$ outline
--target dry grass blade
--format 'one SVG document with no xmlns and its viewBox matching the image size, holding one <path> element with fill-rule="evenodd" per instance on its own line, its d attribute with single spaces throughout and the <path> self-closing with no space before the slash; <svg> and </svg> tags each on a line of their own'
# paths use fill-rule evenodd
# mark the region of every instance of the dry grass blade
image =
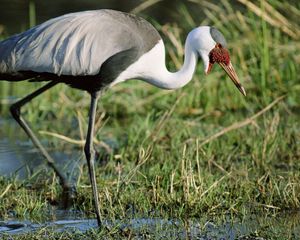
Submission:
<svg viewBox="0 0 300 240">
<path fill-rule="evenodd" d="M 132 179 L 136 174 L 141 166 L 143 165 L 150 159 L 152 151 L 152 146 L 148 146 L 147 149 L 140 148 L 139 155 L 138 164 L 132 169 L 130 171 L 124 178 L 122 181 L 122 184 L 119 186 L 122 188 L 121 186 L 125 185 L 123 184 L 128 185 L 132 180 Z"/>
<path fill-rule="evenodd" d="M 202 197 L 214 188 L 221 182 L 224 180 L 222 179 L 224 179 L 230 175 L 231 175 L 231 172 L 229 172 L 229 173 L 224 176 L 223 176 L 218 180 L 213 183 L 209 188 L 202 193 L 201 194 L 199 198 L 201 199 Z"/>
<path fill-rule="evenodd" d="M 169 111 L 165 112 L 165 113 L 160 120 L 149 137 L 152 138 L 153 142 L 152 140 L 153 143 L 157 141 L 158 137 L 158 135 L 162 130 L 165 125 L 174 111 L 176 106 L 177 106 L 180 101 L 185 94 L 186 93 L 182 93 L 178 98 Z"/>
<path fill-rule="evenodd" d="M 9 190 L 12 186 L 12 184 L 8 184 L 4 191 L 3 192 L 0 196 L 0 199 L 4 197 L 5 195 Z"/>
<path fill-rule="evenodd" d="M 79 129 L 80 139 L 83 140 L 84 140 L 84 133 L 83 129 L 82 122 L 83 117 L 80 111 L 77 110 L 77 117 Z"/>
<path fill-rule="evenodd" d="M 58 138 L 67 142 L 70 143 L 77 145 L 83 146 L 85 144 L 85 140 L 79 140 L 73 139 L 64 135 L 59 134 L 57 133 L 46 131 L 41 130 L 41 131 L 38 132 L 41 134 L 46 135 Z"/>
<path fill-rule="evenodd" d="M 262 206 L 266 208 L 275 209 L 279 210 L 282 208 L 275 206 L 266 204 L 256 203 L 255 204 L 255 205 L 260 206 Z"/>
<path fill-rule="evenodd" d="M 144 98 L 145 99 L 141 99 L 137 102 L 136 103 L 136 107 L 142 107 L 147 104 L 151 104 L 149 103 L 153 102 L 159 98 L 168 94 L 169 94 L 169 91 L 165 90 L 166 91 L 161 90 L 163 91 L 158 91 L 157 93 L 150 95 L 149 96 Z"/>
<path fill-rule="evenodd" d="M 299 39 L 299 30 L 295 29 L 290 29 L 293 27 L 289 24 L 288 25 L 285 23 L 290 23 L 280 14 L 279 12 L 269 5 L 265 6 L 267 11 L 268 9 L 269 14 L 276 15 L 272 17 L 269 15 L 259 7 L 257 6 L 253 3 L 247 0 L 238 0 L 239 2 L 243 4 L 253 12 L 260 17 L 270 24 L 274 27 L 281 29 L 282 31 L 290 36 L 295 39 Z"/>
<path fill-rule="evenodd" d="M 270 109 L 284 98 L 286 97 L 286 95 L 282 95 L 284 96 L 281 96 L 276 99 L 271 103 L 263 109 L 258 112 L 251 117 L 244 120 L 240 122 L 235 123 L 230 126 L 225 128 L 218 132 L 212 135 L 200 143 L 199 146 L 200 147 L 206 144 L 223 135 L 229 132 L 243 127 L 247 125 L 252 123 L 255 119 L 263 114 Z"/>
<path fill-rule="evenodd" d="M 42 131 L 42 130 L 38 133 L 50 136 L 55 137 L 64 141 L 70 143 L 81 146 L 84 146 L 86 141 L 84 140 L 79 140 L 73 139 L 64 135 L 47 131 Z M 95 138 L 94 137 L 93 143 L 94 141 L 94 144 L 104 147 L 107 151 L 108 152 L 112 152 L 112 150 L 109 145 L 102 141 L 100 141 Z"/>
<path fill-rule="evenodd" d="M 272 6 L 266 1 L 265 0 L 264 4 L 267 11 L 272 12 L 275 18 L 276 18 L 284 24 L 290 27 L 292 27 L 289 25 L 291 25 L 289 21 L 280 13 Z"/>
<path fill-rule="evenodd" d="M 180 30 L 176 25 L 176 27 L 168 25 L 166 25 L 162 27 L 162 31 L 168 38 L 172 44 L 175 48 L 175 50 L 172 48 L 168 49 L 168 53 L 170 56 L 173 62 L 178 69 L 181 67 L 182 63 L 182 59 L 184 55 L 184 45 L 181 41 L 180 34 Z"/>
<path fill-rule="evenodd" d="M 202 1 L 196 0 L 189 0 L 189 2 L 192 2 L 200 5 L 206 8 L 212 9 L 210 10 L 220 13 L 224 10 L 218 5 L 210 2 L 211 1 L 207 1 L 201 0 Z"/>
</svg>

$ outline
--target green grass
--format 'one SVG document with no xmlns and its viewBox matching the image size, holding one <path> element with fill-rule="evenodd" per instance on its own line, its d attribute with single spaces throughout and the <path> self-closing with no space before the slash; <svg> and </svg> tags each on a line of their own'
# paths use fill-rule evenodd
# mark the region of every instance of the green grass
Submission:
<svg viewBox="0 0 300 240">
<path fill-rule="evenodd" d="M 183 5 L 178 10 L 178 16 L 184 16 L 178 24 L 157 25 L 166 43 L 169 69 L 176 70 L 182 63 L 183 44 L 186 34 L 193 26 L 194 22 L 200 25 L 214 25 L 223 32 L 228 42 L 232 61 L 247 92 L 247 98 L 241 95 L 217 65 L 209 76 L 204 75 L 201 61 L 192 82 L 182 89 L 175 91 L 162 91 L 139 81 L 131 81 L 119 85 L 109 90 L 99 102 L 97 139 L 111 138 L 119 140 L 121 146 L 106 165 L 97 167 L 97 177 L 101 203 L 101 210 L 105 219 L 125 219 L 133 205 L 136 210 L 136 216 L 145 216 L 151 212 L 163 218 L 200 218 L 204 216 L 246 216 L 251 213 L 271 215 L 287 210 L 292 211 L 300 209 L 300 160 L 299 135 L 300 85 L 299 72 L 300 68 L 299 19 L 299 3 L 290 4 L 275 0 L 266 2 L 257 0 L 250 6 L 247 1 L 241 1 L 240 5 L 234 7 L 229 1 L 223 0 L 217 5 L 204 1 L 195 1 L 194 7 L 204 9 L 201 17 L 191 14 L 192 10 Z M 27 107 L 24 114 L 37 131 L 42 130 L 60 134 L 79 141 L 86 129 L 89 95 L 61 85 L 46 93 Z M 36 176 L 32 181 L 31 185 L 39 187 L 29 188 L 24 183 L 1 180 L 0 193 L 8 188 L 4 196 L 0 197 L 0 218 L 6 218 L 12 209 L 18 217 L 39 219 L 52 200 L 59 199 L 60 193 L 57 180 L 41 183 L 40 178 Z M 93 213 L 93 209 L 87 172 L 86 168 L 78 184 L 78 197 L 73 208 L 82 210 L 88 215 Z M 1 98 L 13 95 L 19 97 L 26 95 L 24 89 L 36 89 L 39 84 L 25 83 L 12 85 L 5 82 L 0 82 Z M 70 148 L 83 147 L 41 133 L 41 137 L 48 140 L 50 146 L 63 151 Z M 284 97 L 261 115 L 247 122 L 255 114 L 283 95 Z M 210 139 L 212 135 L 226 130 L 222 134 Z M 227 126 L 235 126 L 232 131 L 228 131 Z M 266 232 L 261 231 L 260 236 L 268 236 Z M 4 105 L 3 114 L 7 114 L 7 109 Z M 79 131 L 78 124 L 83 127 L 83 131 Z M 23 85 L 27 88 L 18 88 Z"/>
</svg>

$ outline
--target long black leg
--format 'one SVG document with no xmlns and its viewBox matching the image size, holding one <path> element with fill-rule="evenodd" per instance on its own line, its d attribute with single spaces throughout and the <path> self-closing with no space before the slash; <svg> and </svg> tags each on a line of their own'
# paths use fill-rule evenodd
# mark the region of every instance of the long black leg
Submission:
<svg viewBox="0 0 300 240">
<path fill-rule="evenodd" d="M 91 102 L 89 114 L 89 122 L 87 135 L 86 139 L 86 143 L 84 149 L 87 161 L 89 171 L 90 179 L 90 180 L 92 187 L 94 202 L 96 213 L 97 218 L 98 226 L 101 227 L 102 222 L 99 203 L 97 187 L 96 183 L 95 168 L 95 152 L 93 144 L 94 130 L 95 118 L 96 114 L 97 102 L 99 98 L 100 94 L 100 92 L 94 92 L 92 93 L 91 94 Z"/>
<path fill-rule="evenodd" d="M 27 103 L 31 101 L 31 100 L 52 87 L 58 83 L 54 81 L 52 81 L 22 99 L 13 104 L 10 108 L 11 113 L 14 118 L 24 130 L 29 137 L 32 141 L 34 145 L 38 148 L 46 160 L 48 165 L 52 168 L 59 177 L 64 190 L 65 191 L 69 192 L 71 194 L 73 189 L 69 185 L 64 175 L 59 170 L 54 163 L 54 161 L 40 142 L 29 126 L 26 122 L 21 116 L 21 108 Z"/>
</svg>

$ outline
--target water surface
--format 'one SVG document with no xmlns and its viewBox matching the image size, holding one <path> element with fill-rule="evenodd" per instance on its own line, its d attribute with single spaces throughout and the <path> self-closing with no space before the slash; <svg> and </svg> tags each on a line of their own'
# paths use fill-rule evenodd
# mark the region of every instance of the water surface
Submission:
<svg viewBox="0 0 300 240">
<path fill-rule="evenodd" d="M 48 170 L 47 164 L 42 156 L 29 139 L 15 120 L 10 118 L 4 119 L 0 117 L 0 176 L 15 178 L 22 180 L 27 179 L 42 170 Z M 70 181 L 76 182 L 78 178 L 83 162 L 82 151 L 74 149 L 70 152 L 60 152 L 54 149 L 47 149 L 49 153 L 53 158 L 57 166 L 65 172 Z"/>
<path fill-rule="evenodd" d="M 242 220 L 227 218 L 223 222 L 203 221 L 197 219 L 184 221 L 176 219 L 171 220 L 169 219 L 143 217 L 141 218 L 131 218 L 124 220 L 105 220 L 103 225 L 107 228 L 117 228 L 120 233 L 130 231 L 132 235 L 136 237 L 135 239 L 145 239 L 145 234 L 156 239 L 234 239 L 299 239 L 300 233 L 300 212 L 289 212 L 272 217 L 268 217 L 253 215 L 248 218 Z M 93 229 L 97 229 L 97 223 L 95 219 L 91 219 L 85 218 L 83 214 L 79 212 L 69 211 L 58 211 L 56 210 L 49 215 L 52 220 L 41 223 L 36 223 L 29 221 L 21 221 L 16 219 L 12 219 L 4 221 L 0 221 L 0 234 L 12 235 L 28 233 L 43 228 L 53 231 L 60 232 L 66 231 L 77 232 L 85 232 Z M 261 235 L 268 236 L 268 238 L 262 238 Z"/>
</svg>

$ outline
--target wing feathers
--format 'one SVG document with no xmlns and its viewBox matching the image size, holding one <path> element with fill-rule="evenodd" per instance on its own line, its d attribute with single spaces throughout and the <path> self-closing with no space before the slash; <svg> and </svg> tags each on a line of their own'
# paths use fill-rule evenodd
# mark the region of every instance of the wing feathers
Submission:
<svg viewBox="0 0 300 240">
<path fill-rule="evenodd" d="M 27 31 L 0 42 L 0 73 L 7 73 L 21 71 L 46 72 L 61 75 L 70 75 L 74 76 L 83 75 L 95 75 L 99 73 L 102 64 L 109 58 L 118 53 L 132 48 L 137 49 L 140 55 L 152 48 L 160 39 L 159 35 L 152 25 L 146 21 L 132 15 L 110 10 L 96 10 L 69 14 L 56 18 L 50 20 Z"/>
</svg>

